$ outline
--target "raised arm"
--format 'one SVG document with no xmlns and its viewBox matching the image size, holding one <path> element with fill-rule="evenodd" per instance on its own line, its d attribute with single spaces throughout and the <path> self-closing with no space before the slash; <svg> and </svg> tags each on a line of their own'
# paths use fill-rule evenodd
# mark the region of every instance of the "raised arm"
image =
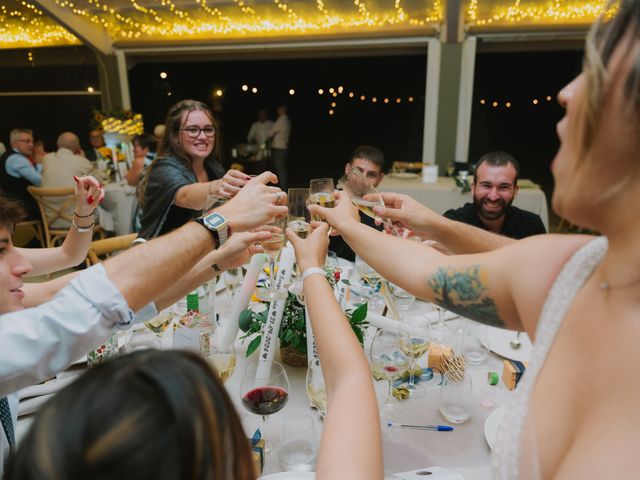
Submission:
<svg viewBox="0 0 640 480">
<path fill-rule="evenodd" d="M 203 210 L 207 195 L 217 195 L 231 198 L 237 194 L 240 190 L 251 178 L 247 175 L 237 170 L 228 170 L 223 178 L 208 182 L 191 184 L 183 186 L 177 190 L 175 202 L 177 206 L 194 210 Z"/>
<path fill-rule="evenodd" d="M 76 228 L 71 227 L 62 245 L 54 248 L 20 248 L 20 253 L 34 266 L 29 276 L 41 275 L 54 272 L 73 267 L 81 263 L 85 258 L 92 239 L 93 231 L 79 232 Z M 104 195 L 104 191 L 97 180 L 93 176 L 77 177 L 74 213 L 74 222 L 77 227 L 84 228 L 91 226 L 94 222 L 94 213 Z"/>
<path fill-rule="evenodd" d="M 334 297 L 333 292 L 324 275 L 313 274 L 304 279 L 304 294 L 317 344 L 328 396 L 328 414 L 325 420 L 316 469 L 317 479 L 329 479 L 346 478 L 354 480 L 374 480 L 383 478 L 382 445 L 378 408 L 368 363 L 362 348 L 355 337 L 343 312 Z M 301 272 L 313 267 L 321 267 L 324 263 L 328 246 L 327 227 L 324 223 L 305 240 L 300 239 L 293 231 L 287 229 L 287 237 L 295 248 L 298 265 Z"/>
<path fill-rule="evenodd" d="M 398 228 L 408 229 L 424 238 L 438 242 L 453 254 L 466 254 L 487 252 L 515 242 L 513 239 L 500 235 L 469 225 L 449 219 L 436 213 L 407 195 L 392 193 L 383 193 L 382 196 L 386 207 L 375 207 L 376 214 L 391 219 Z"/>
<path fill-rule="evenodd" d="M 441 305 L 451 311 L 486 324 L 518 330 L 524 329 L 531 335 L 535 332 L 535 328 L 548 291 L 565 262 L 589 238 L 573 236 L 549 236 L 533 237 L 515 242 L 503 248 L 482 254 L 446 256 L 423 244 L 391 236 L 368 227 L 353 220 L 354 208 L 351 202 L 341 197 L 335 209 L 312 206 L 308 207 L 313 213 L 321 216 L 337 229 L 355 252 L 384 277 L 420 298 Z"/>
</svg>

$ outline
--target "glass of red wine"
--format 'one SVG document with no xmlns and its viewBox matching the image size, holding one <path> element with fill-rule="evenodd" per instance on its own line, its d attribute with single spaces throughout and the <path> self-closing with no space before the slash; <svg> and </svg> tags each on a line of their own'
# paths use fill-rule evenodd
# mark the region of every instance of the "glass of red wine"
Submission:
<svg viewBox="0 0 640 480">
<path fill-rule="evenodd" d="M 267 432 L 269 416 L 280 411 L 286 404 L 288 400 L 288 393 L 290 389 L 288 376 L 282 364 L 272 361 L 270 368 L 265 364 L 255 361 L 248 364 L 243 375 L 240 388 L 242 405 L 248 411 L 260 416 L 262 420 L 261 430 L 263 439 L 265 439 L 265 452 L 275 451 L 279 442 Z"/>
</svg>

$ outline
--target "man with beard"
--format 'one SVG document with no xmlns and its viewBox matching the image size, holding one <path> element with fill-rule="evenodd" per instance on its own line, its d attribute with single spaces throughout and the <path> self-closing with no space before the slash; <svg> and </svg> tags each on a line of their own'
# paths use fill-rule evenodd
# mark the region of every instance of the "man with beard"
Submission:
<svg viewBox="0 0 640 480">
<path fill-rule="evenodd" d="M 506 152 L 497 151 L 485 154 L 477 163 L 471 190 L 473 197 L 473 203 L 467 203 L 461 208 L 449 210 L 443 214 L 447 218 L 468 224 L 495 233 L 515 239 L 519 239 L 538 234 L 547 233 L 540 217 L 533 213 L 511 206 L 518 191 L 517 181 L 519 173 L 519 166 L 515 158 Z"/>
</svg>

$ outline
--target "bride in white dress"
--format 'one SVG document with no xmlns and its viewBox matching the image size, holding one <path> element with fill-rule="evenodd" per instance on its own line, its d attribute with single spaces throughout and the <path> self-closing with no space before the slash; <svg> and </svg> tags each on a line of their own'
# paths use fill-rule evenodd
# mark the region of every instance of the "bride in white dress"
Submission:
<svg viewBox="0 0 640 480">
<path fill-rule="evenodd" d="M 552 201 L 554 210 L 569 222 L 603 233 L 603 237 L 576 235 L 544 235 L 524 239 L 484 254 L 447 256 L 421 244 L 386 235 L 359 223 L 357 211 L 349 201 L 341 201 L 334 210 L 311 205 L 312 212 L 325 218 L 363 259 L 386 278 L 419 297 L 488 324 L 525 331 L 536 341 L 531 365 L 519 386 L 494 453 L 494 477 L 507 479 L 554 478 L 637 478 L 640 474 L 640 457 L 637 453 L 640 424 L 640 238 L 640 0 L 619 1 L 616 15 L 605 23 L 594 25 L 587 41 L 583 72 L 557 95 L 567 114 L 557 125 L 561 146 L 551 166 L 556 184 Z M 428 232 L 432 213 L 405 196 L 385 195 L 388 208 L 376 211 L 380 215 L 390 216 L 406 228 Z M 478 238 L 491 234 L 476 231 Z"/>
</svg>

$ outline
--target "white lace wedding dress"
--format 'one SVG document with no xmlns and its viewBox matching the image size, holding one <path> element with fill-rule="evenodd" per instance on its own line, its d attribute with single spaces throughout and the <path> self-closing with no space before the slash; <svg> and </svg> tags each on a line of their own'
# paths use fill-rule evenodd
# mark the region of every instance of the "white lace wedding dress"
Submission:
<svg viewBox="0 0 640 480">
<path fill-rule="evenodd" d="M 536 332 L 534 346 L 527 369 L 516 389 L 503 417 L 492 455 L 493 479 L 510 480 L 537 480 L 542 478 L 538 459 L 534 412 L 529 409 L 529 401 L 539 372 L 543 365 L 548 352 L 569 308 L 578 292 L 607 252 L 608 243 L 606 237 L 598 237 L 584 246 L 573 255 L 559 274 L 552 287 L 543 308 Z"/>
</svg>

